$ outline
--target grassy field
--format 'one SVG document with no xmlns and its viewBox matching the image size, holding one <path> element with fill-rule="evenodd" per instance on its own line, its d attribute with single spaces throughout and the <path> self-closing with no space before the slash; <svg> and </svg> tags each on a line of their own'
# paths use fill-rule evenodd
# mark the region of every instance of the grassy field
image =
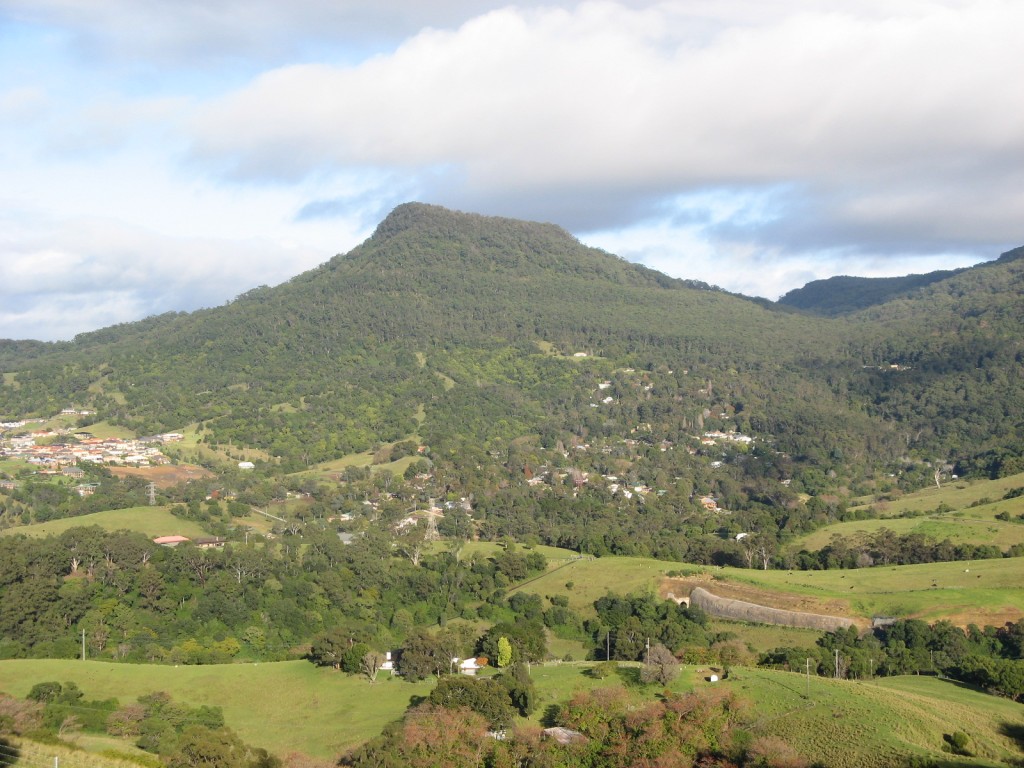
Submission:
<svg viewBox="0 0 1024 768">
<path fill-rule="evenodd" d="M 1009 522 L 995 519 L 996 514 L 1006 512 L 1013 517 L 1024 513 L 1024 496 L 1013 499 L 947 513 L 918 517 L 886 518 L 838 523 L 827 526 L 795 540 L 787 546 L 787 550 L 794 551 L 805 549 L 812 551 L 824 548 L 837 535 L 847 538 L 856 538 L 873 534 L 884 528 L 901 535 L 917 533 L 937 541 L 948 539 L 954 544 L 993 545 L 1005 551 L 1009 547 L 1024 542 L 1024 522 Z"/>
<path fill-rule="evenodd" d="M 959 624 L 998 625 L 1024 618 L 1024 558 L 1015 558 L 829 571 L 793 571 L 703 567 L 630 557 L 580 559 L 557 564 L 544 575 L 513 588 L 510 593 L 522 590 L 543 596 L 566 593 L 573 609 L 585 616 L 593 615 L 593 601 L 610 592 L 663 594 L 674 587 L 664 578 L 671 570 L 684 576 L 680 596 L 698 584 L 723 597 L 733 597 L 765 605 L 858 618 L 865 622 L 878 615 L 922 618 L 928 620 L 947 618 Z"/>
<path fill-rule="evenodd" d="M 997 520 L 995 515 L 1006 512 L 1013 518 L 1024 513 L 1024 496 L 1006 500 L 1002 498 L 1009 490 L 1024 487 L 1024 473 L 994 480 L 956 481 L 937 488 L 933 486 L 894 499 L 870 497 L 859 499 L 855 506 L 873 507 L 882 517 L 878 519 L 837 523 L 820 529 L 789 543 L 786 549 L 792 551 L 822 549 L 837 535 L 850 538 L 869 535 L 885 527 L 899 534 L 918 533 L 935 540 L 949 539 L 955 544 L 976 544 L 995 545 L 1004 550 L 1016 544 L 1024 543 L 1024 523 Z M 942 504 L 954 511 L 940 513 L 936 511 Z"/>
<path fill-rule="evenodd" d="M 374 473 L 386 470 L 397 476 L 401 476 L 411 464 L 422 457 L 417 455 L 405 456 L 395 461 L 378 464 L 373 464 L 373 451 L 347 455 L 331 461 L 318 464 L 307 470 L 294 473 L 290 476 L 334 480 L 334 476 L 350 467 L 362 468 L 367 467 Z M 418 440 L 417 436 L 410 436 L 409 440 Z"/>
<path fill-rule="evenodd" d="M 999 559 L 829 571 L 765 571 L 729 568 L 715 570 L 709 589 L 715 593 L 715 582 L 749 584 L 764 590 L 809 596 L 846 605 L 850 616 L 869 617 L 879 615 L 930 619 L 949 618 L 959 624 L 973 623 L 998 625 L 1021 618 L 1024 614 L 1024 558 Z"/>
<path fill-rule="evenodd" d="M 930 486 L 915 492 L 894 498 L 880 497 L 868 497 L 857 499 L 853 506 L 875 506 L 880 513 L 886 516 L 898 516 L 907 512 L 916 513 L 932 511 L 942 503 L 957 510 L 963 510 L 971 504 L 987 498 L 993 501 L 1001 499 L 1007 491 L 1024 486 L 1024 472 L 994 480 L 976 480 L 972 481 L 960 480 L 945 483 L 940 487 Z"/>
<path fill-rule="evenodd" d="M 34 537 L 43 537 L 49 535 L 58 535 L 72 527 L 97 525 L 107 531 L 126 530 L 138 531 L 152 537 L 167 535 L 180 535 L 192 537 L 208 535 L 197 523 L 180 519 L 170 514 L 166 506 L 142 506 L 117 510 L 113 510 L 12 528 L 0 531 L 0 535 L 23 534 Z"/>
<path fill-rule="evenodd" d="M 773 649 L 779 647 L 804 647 L 813 646 L 822 634 L 816 630 L 773 625 L 753 624 L 714 618 L 709 621 L 710 630 L 715 633 L 728 633 L 734 635 L 754 653 Z"/>
<path fill-rule="evenodd" d="M 18 472 L 23 470 L 32 468 L 31 464 L 24 460 L 18 459 L 2 459 L 0 462 L 0 472 L 8 474 L 13 476 Z"/>
<path fill-rule="evenodd" d="M 281 755 L 297 750 L 319 757 L 331 757 L 379 733 L 383 726 L 402 715 L 412 696 L 428 694 L 432 683 L 411 684 L 382 675 L 375 684 L 301 661 L 266 664 L 242 664 L 215 666 L 162 666 L 55 660 L 0 660 L 0 689 L 23 698 L 37 681 L 75 681 L 90 699 L 117 698 L 124 704 L 153 691 L 167 691 L 177 700 L 196 706 L 203 704 L 221 706 L 227 723 L 247 742 Z"/>
<path fill-rule="evenodd" d="M 578 558 L 579 554 L 571 550 L 542 545 L 516 546 L 516 552 L 523 554 L 534 552 L 540 553 L 549 560 L 549 569 L 561 565 L 561 561 Z M 459 559 L 470 559 L 474 556 L 483 556 L 487 557 L 494 556 L 504 551 L 504 546 L 495 542 L 471 541 L 465 543 L 459 551 Z"/>
<path fill-rule="evenodd" d="M 835 768 L 873 768 L 897 764 L 908 755 L 919 755 L 952 766 L 993 766 L 1021 758 L 1020 745 L 1012 735 L 1024 724 L 1024 706 L 947 681 L 925 677 L 902 677 L 860 682 L 811 677 L 809 681 L 801 674 L 744 668 L 734 673 L 724 685 L 755 705 L 749 716 L 753 733 L 776 736 L 803 753 Z M 943 735 L 959 729 L 970 735 L 977 758 L 955 757 L 942 753 Z"/>
<path fill-rule="evenodd" d="M 129 439 L 137 436 L 134 432 L 123 427 L 112 425 L 105 421 L 99 421 L 81 429 L 81 431 L 92 433 L 96 438 L 107 439 L 115 438 L 120 439 Z"/>
<path fill-rule="evenodd" d="M 908 677 L 857 682 L 805 677 L 799 674 L 739 667 L 723 682 L 708 683 L 708 667 L 684 667 L 670 688 L 677 692 L 718 688 L 735 693 L 746 703 L 740 718 L 754 735 L 770 735 L 784 740 L 803 754 L 836 768 L 884 767 L 913 754 L 941 761 L 942 734 L 961 729 L 969 734 L 978 759 L 958 758 L 950 766 L 993 766 L 1020 757 L 1019 735 L 1024 725 L 1024 706 L 936 678 Z M 295 751 L 328 759 L 379 732 L 386 723 L 399 717 L 414 697 L 427 694 L 433 683 L 409 684 L 393 678 L 380 678 L 376 684 L 297 661 L 271 664 L 180 667 L 133 665 L 95 662 L 18 660 L 0 662 L 0 687 L 19 698 L 38 681 L 75 681 L 90 698 L 118 697 L 122 704 L 150 691 L 163 690 L 184 703 L 222 706 L 227 723 L 245 740 L 282 755 Z M 638 666 L 622 664 L 617 674 L 603 681 L 589 675 L 590 664 L 570 663 L 531 667 L 539 705 L 531 720 L 539 723 L 553 708 L 579 691 L 605 686 L 621 686 L 640 701 L 661 694 L 661 687 L 637 685 Z"/>
<path fill-rule="evenodd" d="M 611 591 L 619 594 L 636 593 L 656 593 L 662 577 L 669 571 L 683 571 L 689 573 L 700 573 L 702 568 L 644 558 L 628 557 L 609 557 L 605 558 L 584 558 L 558 564 L 541 577 L 527 581 L 510 590 L 510 594 L 520 590 L 542 595 L 564 594 L 568 596 L 571 608 L 586 616 L 593 615 L 593 602 Z"/>
<path fill-rule="evenodd" d="M 154 765 L 154 757 L 119 739 L 107 738 L 79 733 L 73 739 L 73 745 L 52 744 L 14 738 L 6 739 L 11 743 L 5 751 L 10 758 L 14 756 L 10 749 L 17 749 L 17 761 L 12 765 L 39 768 L 58 765 L 62 768 L 138 768 L 139 764 Z"/>
</svg>

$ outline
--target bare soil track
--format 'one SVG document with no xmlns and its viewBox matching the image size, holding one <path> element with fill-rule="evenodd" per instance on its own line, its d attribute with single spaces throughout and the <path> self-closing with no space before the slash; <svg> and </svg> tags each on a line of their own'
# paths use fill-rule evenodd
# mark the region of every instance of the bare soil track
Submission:
<svg viewBox="0 0 1024 768">
<path fill-rule="evenodd" d="M 113 467 L 110 471 L 116 476 L 121 478 L 130 477 L 139 477 L 155 483 L 157 487 L 162 488 L 170 487 L 185 482 L 215 477 L 213 473 L 200 466 L 185 464 L 149 467 Z"/>
</svg>

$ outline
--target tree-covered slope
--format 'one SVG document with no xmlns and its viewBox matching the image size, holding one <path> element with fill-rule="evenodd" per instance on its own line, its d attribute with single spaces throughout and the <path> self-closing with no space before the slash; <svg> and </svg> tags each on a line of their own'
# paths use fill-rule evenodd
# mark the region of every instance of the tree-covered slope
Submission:
<svg viewBox="0 0 1024 768">
<path fill-rule="evenodd" d="M 90 403 L 119 421 L 143 431 L 174 428 L 195 421 L 204 422 L 217 440 L 261 445 L 274 455 L 323 459 L 413 432 L 417 405 L 426 405 L 426 429 L 455 420 L 478 437 L 534 431 L 553 410 L 585 408 L 598 379 L 609 375 L 611 364 L 582 365 L 575 354 L 649 367 L 766 372 L 755 380 L 791 379 L 806 357 L 802 342 L 815 324 L 803 318 L 773 312 L 753 302 L 674 279 L 584 246 L 558 227 L 457 213 L 412 203 L 396 209 L 364 245 L 280 286 L 253 290 L 225 306 L 82 335 L 69 345 L 54 345 L 8 378 L 1 403 L 4 414 L 52 409 L 72 401 Z M 765 392 L 750 395 L 766 402 Z"/>
<path fill-rule="evenodd" d="M 811 282 L 799 288 L 791 290 L 778 300 L 779 304 L 823 316 L 832 317 L 843 316 L 903 298 L 909 298 L 927 295 L 924 289 L 936 283 L 947 281 L 966 272 L 1006 264 L 1024 257 L 1024 247 L 1005 252 L 999 259 L 970 268 L 934 271 L 929 273 L 883 278 L 874 278 L 850 276 L 836 276 Z"/>
<path fill-rule="evenodd" d="M 539 434 L 547 447 L 576 438 L 629 434 L 642 425 L 660 439 L 680 440 L 707 427 L 734 427 L 774 439 L 775 450 L 826 471 L 838 463 L 864 467 L 885 464 L 917 446 L 935 455 L 971 454 L 983 439 L 956 426 L 958 408 L 904 410 L 887 406 L 893 385 L 871 369 L 903 361 L 937 376 L 908 392 L 957 380 L 966 325 L 995 345 L 975 347 L 1003 368 L 993 382 L 979 382 L 963 395 L 964 407 L 993 416 L 997 404 L 1018 399 L 1011 338 L 1022 322 L 1004 291 L 978 268 L 928 287 L 930 297 L 892 302 L 846 320 L 810 317 L 670 277 L 581 244 L 556 226 L 460 213 L 421 204 L 406 204 L 392 212 L 363 245 L 277 287 L 254 289 L 225 306 L 187 314 L 171 314 L 78 336 L 73 343 L 48 345 L 13 343 L 0 350 L 5 385 L 0 390 L 0 418 L 52 411 L 70 403 L 97 408 L 101 416 L 144 433 L 200 422 L 207 441 L 257 447 L 293 468 L 415 434 L 454 453 L 491 448 L 489 443 Z M 598 384 L 629 368 L 646 372 L 648 381 L 616 382 L 608 403 L 597 403 Z M 1020 262 L 1006 261 L 989 270 L 1013 271 Z"/>
<path fill-rule="evenodd" d="M 1024 300 L 1024 248 L 1018 248 L 997 259 L 922 288 L 914 294 L 866 309 L 850 317 L 848 354 L 865 360 L 867 365 L 853 381 L 851 389 L 870 404 L 871 412 L 896 425 L 911 440 L 921 441 L 935 452 L 935 458 L 961 462 L 961 471 L 981 470 L 995 477 L 1024 470 Z"/>
<path fill-rule="evenodd" d="M 836 276 L 811 282 L 799 288 L 789 291 L 778 300 L 779 304 L 823 316 L 834 317 L 848 314 L 889 301 L 895 298 L 908 295 L 916 290 L 953 276 L 962 270 L 946 270 L 922 274 L 883 278 L 875 278 L 851 276 Z"/>
</svg>

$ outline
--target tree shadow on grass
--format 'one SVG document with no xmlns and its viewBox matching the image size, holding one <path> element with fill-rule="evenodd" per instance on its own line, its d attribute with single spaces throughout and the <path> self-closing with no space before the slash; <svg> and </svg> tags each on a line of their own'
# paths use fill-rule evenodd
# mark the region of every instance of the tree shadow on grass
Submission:
<svg viewBox="0 0 1024 768">
<path fill-rule="evenodd" d="M 540 721 L 542 726 L 546 728 L 555 727 L 559 725 L 559 715 L 561 711 L 561 707 L 557 704 L 551 704 L 546 707 L 543 715 Z"/>
<path fill-rule="evenodd" d="M 641 668 L 630 666 L 629 667 L 621 666 L 614 672 L 627 687 L 638 687 L 643 685 L 641 678 Z"/>
<path fill-rule="evenodd" d="M 1014 741 L 1019 749 L 1024 751 L 1024 723 L 1018 723 L 1004 722 L 1000 724 L 998 731 L 1002 735 L 1008 737 Z"/>
<path fill-rule="evenodd" d="M 0 737 L 0 767 L 14 766 L 19 762 L 21 755 L 21 750 L 7 739 Z"/>
</svg>

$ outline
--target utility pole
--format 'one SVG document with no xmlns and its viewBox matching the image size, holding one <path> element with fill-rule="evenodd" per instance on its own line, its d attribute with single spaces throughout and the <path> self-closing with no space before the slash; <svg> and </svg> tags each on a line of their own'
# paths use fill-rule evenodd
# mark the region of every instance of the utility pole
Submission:
<svg viewBox="0 0 1024 768">
<path fill-rule="evenodd" d="M 86 660 L 85 630 L 84 628 L 83 628 L 81 632 L 81 656 L 82 662 Z"/>
<path fill-rule="evenodd" d="M 837 647 L 835 650 L 835 672 L 834 676 L 836 680 L 840 679 L 839 666 L 839 651 Z"/>
<path fill-rule="evenodd" d="M 649 665 L 650 644 L 650 640 L 649 636 L 646 640 L 645 663 Z"/>
<path fill-rule="evenodd" d="M 811 659 L 807 657 L 805 662 L 806 674 L 806 692 L 805 696 L 809 701 L 809 696 L 810 678 L 809 671 Z"/>
<path fill-rule="evenodd" d="M 610 631 L 606 631 L 606 660 L 610 660 Z"/>
<path fill-rule="evenodd" d="M 150 482 L 148 486 L 147 485 L 149 504 L 151 506 L 156 506 L 156 487 L 155 482 Z"/>
</svg>

